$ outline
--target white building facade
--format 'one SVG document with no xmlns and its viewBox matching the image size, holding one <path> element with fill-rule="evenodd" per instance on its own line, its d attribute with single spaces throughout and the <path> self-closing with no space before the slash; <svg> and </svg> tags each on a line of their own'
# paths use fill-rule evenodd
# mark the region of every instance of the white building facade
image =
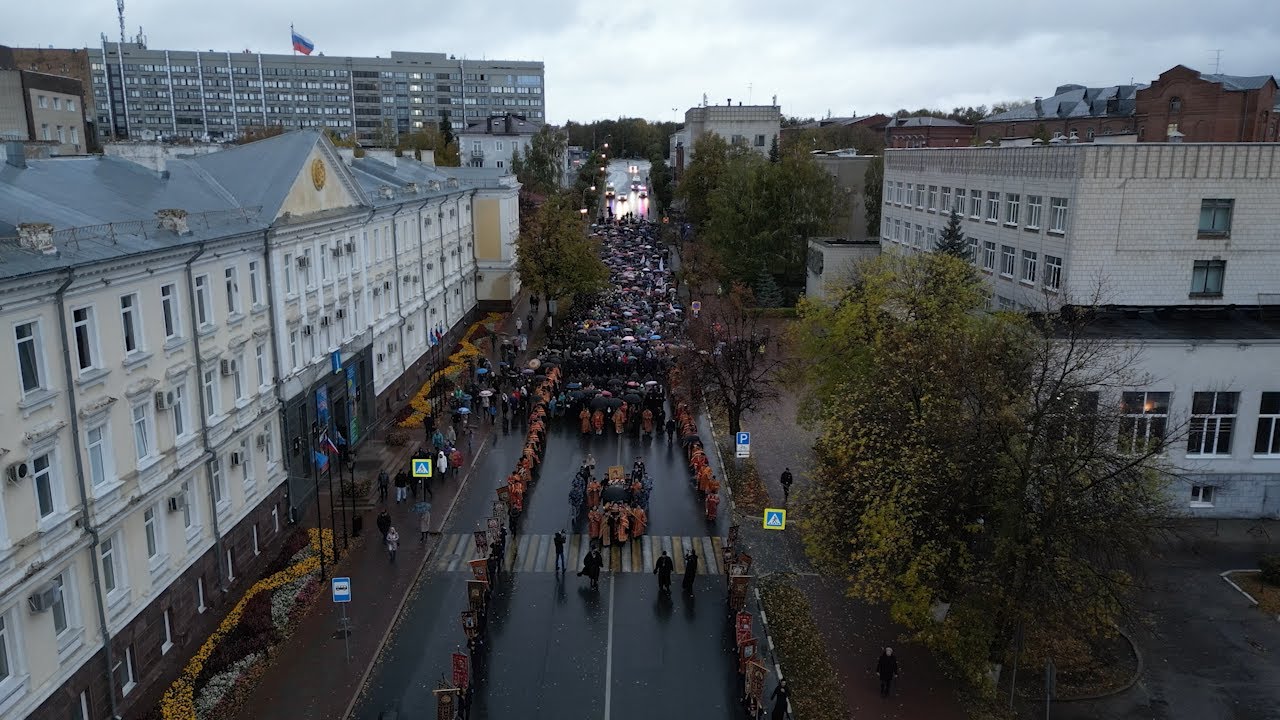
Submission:
<svg viewBox="0 0 1280 720">
<path fill-rule="evenodd" d="M 670 156 L 677 173 L 683 172 L 692 160 L 694 147 L 701 136 L 708 133 L 717 134 L 727 142 L 749 148 L 756 152 L 767 156 L 774 142 L 779 136 L 781 125 L 781 109 L 776 104 L 765 106 L 754 106 L 732 105 L 731 100 L 724 106 L 706 105 L 688 109 L 685 114 L 685 125 L 669 138 Z"/>
<path fill-rule="evenodd" d="M 1135 427 L 1183 427 L 1189 437 L 1169 447 L 1170 464 L 1178 469 L 1188 486 L 1169 489 L 1191 514 L 1226 517 L 1280 516 L 1280 441 L 1273 439 L 1280 389 L 1275 311 L 1280 302 L 1280 246 L 1274 239 L 1274 218 L 1280 217 L 1280 146 L 1256 144 L 1151 144 L 1081 145 L 886 151 L 880 236 L 885 251 L 920 252 L 932 250 L 953 209 L 960 217 L 977 268 L 989 281 L 993 309 L 1035 310 L 1066 305 L 1098 305 L 1115 309 L 1125 320 L 1111 333 L 1117 340 L 1143 346 L 1141 373 L 1150 377 L 1151 387 L 1132 389 L 1124 407 L 1163 409 L 1164 419 L 1154 422 L 1135 416 Z"/>
<path fill-rule="evenodd" d="M 0 487 L 0 717 L 42 718 L 129 716 L 145 711 L 134 703 L 170 679 L 266 565 L 293 516 L 311 499 L 312 453 L 319 433 L 358 446 L 376 420 L 401 405 L 433 360 L 430 350 L 453 339 L 479 314 L 473 184 L 411 160 L 406 168 L 343 158 L 319 132 L 303 131 L 198 158 L 152 160 L 149 166 L 107 157 L 11 162 L 0 189 L 0 321 L 14 378 L 1 387 L 0 462 L 7 475 Z"/>
<path fill-rule="evenodd" d="M 469 126 L 458 135 L 459 149 L 462 163 L 465 167 L 510 170 L 514 152 L 518 151 L 522 157 L 527 156 L 533 137 L 541 128 L 540 124 L 528 121 L 521 115 L 507 114 L 491 117 L 486 120 Z"/>
</svg>

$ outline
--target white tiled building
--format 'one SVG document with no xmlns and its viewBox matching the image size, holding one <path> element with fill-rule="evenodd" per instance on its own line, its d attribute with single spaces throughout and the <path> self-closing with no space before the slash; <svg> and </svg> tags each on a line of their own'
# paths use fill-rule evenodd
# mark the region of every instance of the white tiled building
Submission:
<svg viewBox="0 0 1280 720">
<path fill-rule="evenodd" d="M 1195 514 L 1225 516 L 1280 516 L 1280 444 L 1272 440 L 1280 373 L 1260 369 L 1280 367 L 1280 330 L 1273 318 L 1280 303 L 1280 247 L 1273 228 L 1280 213 L 1280 146 L 1259 144 L 1152 144 L 1063 146 L 887 151 L 880 240 L 885 251 L 931 251 L 953 209 L 961 215 L 976 265 L 990 282 L 993 309 L 1032 310 L 1064 304 L 1095 304 L 1112 307 L 1123 314 L 1111 336 L 1143 345 L 1144 371 L 1151 375 L 1151 387 L 1133 391 L 1168 392 L 1169 427 L 1214 428 L 1213 438 L 1193 432 L 1183 448 L 1170 448 L 1170 458 L 1191 487 L 1171 489 Z"/>
<path fill-rule="evenodd" d="M 510 217 L 474 218 L 473 198 L 482 184 L 407 160 L 398 168 L 374 159 L 346 159 L 317 131 L 301 131 L 219 153 L 180 159 L 154 153 L 143 166 L 115 156 L 31 161 L 15 156 L 0 176 L 0 315 L 13 380 L 0 387 L 0 462 L 7 477 L 0 484 L 0 718 L 128 717 L 144 711 L 132 704 L 157 683 L 167 682 L 265 565 L 291 516 L 310 498 L 314 430 L 326 428 L 345 442 L 360 443 L 373 421 L 392 411 L 430 363 L 431 329 L 452 337 L 479 312 L 477 290 L 476 225 L 505 226 Z M 516 211 L 513 182 L 485 212 Z"/>
</svg>

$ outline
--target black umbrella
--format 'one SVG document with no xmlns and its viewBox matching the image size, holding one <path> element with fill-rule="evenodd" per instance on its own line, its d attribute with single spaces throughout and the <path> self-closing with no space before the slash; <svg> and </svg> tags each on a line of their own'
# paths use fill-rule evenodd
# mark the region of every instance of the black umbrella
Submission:
<svg viewBox="0 0 1280 720">
<path fill-rule="evenodd" d="M 605 398 L 610 408 L 618 408 L 623 404 L 623 400 L 619 398 L 614 397 L 612 398 Z"/>
<path fill-rule="evenodd" d="M 642 398 L 637 394 L 633 393 L 625 394 L 622 399 L 629 404 L 633 405 L 638 404 L 642 402 Z"/>
<path fill-rule="evenodd" d="M 594 410 L 601 410 L 610 407 L 611 398 L 603 397 L 596 397 L 590 401 L 590 407 Z"/>
</svg>

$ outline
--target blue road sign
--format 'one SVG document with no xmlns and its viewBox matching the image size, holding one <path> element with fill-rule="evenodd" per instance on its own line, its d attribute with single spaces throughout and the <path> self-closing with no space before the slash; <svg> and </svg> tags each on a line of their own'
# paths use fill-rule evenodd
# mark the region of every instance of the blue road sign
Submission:
<svg viewBox="0 0 1280 720">
<path fill-rule="evenodd" d="M 736 443 L 740 445 L 750 445 L 750 432 L 747 431 L 737 432 L 737 438 Z"/>
<path fill-rule="evenodd" d="M 770 530 L 784 530 L 786 522 L 786 509 L 765 509 L 763 519 L 763 528 Z"/>
<path fill-rule="evenodd" d="M 333 602 L 338 603 L 349 603 L 351 600 L 351 582 L 349 577 L 335 577 L 331 579 L 331 586 Z"/>
<path fill-rule="evenodd" d="M 736 434 L 736 449 L 735 456 L 738 458 L 746 458 L 750 457 L 750 432 L 742 431 Z"/>
<path fill-rule="evenodd" d="M 412 460 L 412 473 L 413 477 L 424 478 L 428 478 L 432 476 L 432 460 L 428 459 L 418 459 L 416 458 Z"/>
</svg>

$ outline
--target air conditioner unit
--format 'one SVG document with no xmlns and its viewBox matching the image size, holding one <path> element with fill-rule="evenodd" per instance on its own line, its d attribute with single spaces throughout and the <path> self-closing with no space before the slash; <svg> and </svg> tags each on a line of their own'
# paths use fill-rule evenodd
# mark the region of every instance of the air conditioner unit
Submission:
<svg viewBox="0 0 1280 720">
<path fill-rule="evenodd" d="M 236 360 L 232 359 L 222 359 L 220 362 L 220 367 L 221 375 L 226 376 L 234 375 L 238 370 L 238 365 Z"/>
<path fill-rule="evenodd" d="M 155 406 L 156 410 L 161 411 L 172 409 L 176 404 L 176 395 L 174 391 L 157 391 L 155 394 Z"/>
<path fill-rule="evenodd" d="M 308 258 L 304 256 L 299 256 L 297 260 L 298 267 L 303 268 L 308 267 L 309 263 Z"/>
<path fill-rule="evenodd" d="M 342 256 L 343 254 L 342 248 L 339 246 L 334 246 L 332 249 L 332 253 L 333 257 L 337 258 Z"/>
<path fill-rule="evenodd" d="M 168 498 L 167 507 L 170 512 L 176 512 L 186 508 L 186 498 L 182 495 L 173 495 Z"/>
<path fill-rule="evenodd" d="M 340 308 L 335 311 L 336 318 L 341 319 L 345 318 L 346 314 L 345 309 Z"/>
<path fill-rule="evenodd" d="M 330 318 L 327 316 L 322 316 L 320 319 L 320 324 L 323 328 L 329 326 L 330 322 Z"/>
<path fill-rule="evenodd" d="M 61 598 L 61 587 L 55 584 L 50 584 L 28 597 L 29 610 L 33 613 L 42 613 L 52 608 Z"/>
<path fill-rule="evenodd" d="M 304 325 L 302 328 L 302 334 L 307 336 L 312 335 L 313 331 L 313 327 L 310 325 Z"/>
<path fill-rule="evenodd" d="M 267 442 L 267 436 L 265 433 L 261 433 L 256 436 L 255 440 L 255 444 L 258 449 L 265 449 Z"/>
<path fill-rule="evenodd" d="M 346 242 L 344 248 L 347 253 L 355 253 L 355 242 Z"/>
<path fill-rule="evenodd" d="M 240 452 L 234 451 L 229 454 L 229 459 L 231 467 L 238 467 L 244 462 L 244 455 Z"/>
<path fill-rule="evenodd" d="M 9 482 L 15 484 L 19 483 L 29 475 L 30 469 L 28 463 L 19 461 L 10 464 L 7 468 L 7 477 Z"/>
</svg>

